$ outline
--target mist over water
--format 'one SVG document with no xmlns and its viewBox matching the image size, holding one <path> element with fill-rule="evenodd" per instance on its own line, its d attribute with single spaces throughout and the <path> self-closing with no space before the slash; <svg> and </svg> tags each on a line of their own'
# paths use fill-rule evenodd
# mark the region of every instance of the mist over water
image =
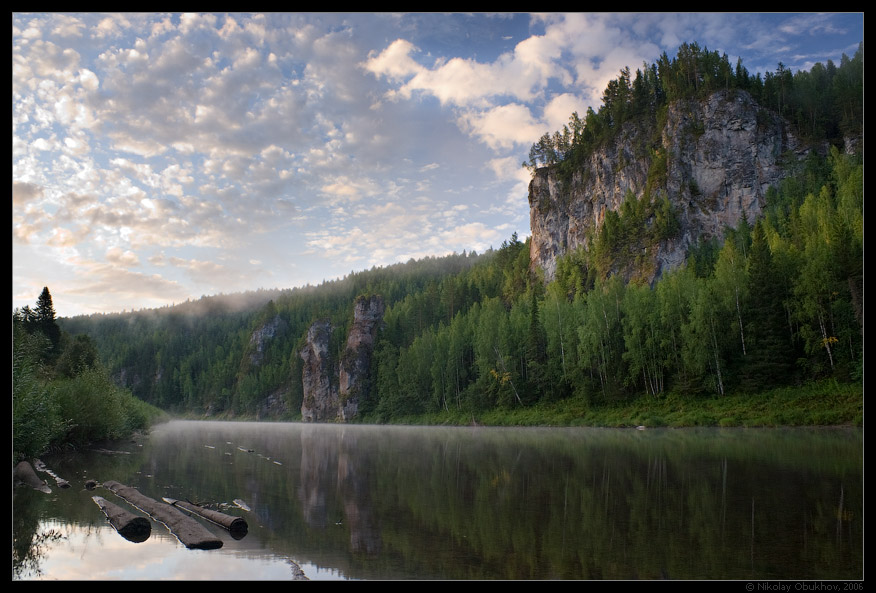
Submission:
<svg viewBox="0 0 876 593">
<path fill-rule="evenodd" d="M 32 550 L 31 556 L 19 552 L 16 579 L 292 579 L 294 561 L 312 579 L 857 579 L 863 576 L 862 430 L 858 429 L 739 429 L 627 430 L 607 429 L 386 427 L 283 423 L 173 422 L 157 427 L 144 442 L 119 445 L 126 453 L 79 452 L 46 460 L 53 470 L 74 486 L 47 495 L 17 487 L 14 504 L 16 550 Z M 107 490 L 86 491 L 87 478 L 120 481 L 157 500 L 166 497 L 209 505 L 246 518 L 250 529 L 238 540 L 213 524 L 205 524 L 224 542 L 220 550 L 188 550 L 157 521 L 147 542 L 133 544 L 114 532 L 90 497 L 97 494 L 124 505 Z M 233 504 L 235 499 L 246 504 L 248 512 Z"/>
</svg>

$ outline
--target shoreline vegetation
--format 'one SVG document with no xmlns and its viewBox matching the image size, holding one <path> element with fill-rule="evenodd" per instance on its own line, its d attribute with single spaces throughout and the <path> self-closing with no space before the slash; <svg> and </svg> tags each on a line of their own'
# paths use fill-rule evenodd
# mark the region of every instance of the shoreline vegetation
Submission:
<svg viewBox="0 0 876 593">
<path fill-rule="evenodd" d="M 756 427 L 863 426 L 863 385 L 838 383 L 834 379 L 799 387 L 783 387 L 756 394 L 739 394 L 705 398 L 698 396 L 671 394 L 658 398 L 646 397 L 588 408 L 578 397 L 527 408 L 488 411 L 473 418 L 478 425 L 518 427 L 535 426 L 621 428 Z M 472 416 L 465 417 L 462 413 L 449 418 L 446 413 L 442 415 L 427 415 L 419 418 L 427 421 L 440 419 L 442 424 L 472 424 Z"/>
<path fill-rule="evenodd" d="M 456 426 L 515 427 L 647 428 L 736 427 L 754 428 L 817 427 L 863 427 L 863 385 L 842 383 L 831 379 L 794 387 L 782 387 L 759 393 L 744 393 L 705 398 L 701 396 L 670 394 L 656 398 L 643 396 L 633 401 L 622 401 L 591 406 L 581 398 L 570 398 L 554 402 L 543 402 L 530 407 L 497 409 L 474 412 L 463 410 L 405 416 L 388 421 L 366 416 L 358 418 L 352 425 Z M 259 419 L 253 416 L 222 413 L 208 416 L 186 413 L 172 417 L 181 420 L 295 422 L 301 422 L 300 417 L 290 417 Z"/>
<path fill-rule="evenodd" d="M 115 384 L 109 372 L 101 362 L 93 341 L 87 336 L 72 337 L 57 325 L 51 294 L 46 286 L 41 294 L 34 309 L 16 310 L 13 314 L 12 397 L 12 466 L 20 461 L 62 450 L 75 450 L 98 442 L 128 438 L 168 417 L 164 411 L 134 396 L 130 391 Z"/>
</svg>

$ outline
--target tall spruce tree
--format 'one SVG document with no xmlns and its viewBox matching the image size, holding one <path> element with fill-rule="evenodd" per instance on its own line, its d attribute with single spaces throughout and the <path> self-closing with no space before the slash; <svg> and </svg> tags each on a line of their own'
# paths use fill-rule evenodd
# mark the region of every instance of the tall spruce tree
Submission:
<svg viewBox="0 0 876 593">
<path fill-rule="evenodd" d="M 38 328 L 50 339 L 55 348 L 60 343 L 60 329 L 56 322 L 56 316 L 51 294 L 48 287 L 44 287 L 37 301 L 36 312 L 36 320 Z"/>
<path fill-rule="evenodd" d="M 771 252 L 759 220 L 754 228 L 749 259 L 749 287 L 750 303 L 747 327 L 747 354 L 740 370 L 740 386 L 746 391 L 761 391 L 765 388 L 793 382 L 794 356 L 784 303 L 791 292 L 787 279 L 778 274 L 773 263 Z"/>
</svg>

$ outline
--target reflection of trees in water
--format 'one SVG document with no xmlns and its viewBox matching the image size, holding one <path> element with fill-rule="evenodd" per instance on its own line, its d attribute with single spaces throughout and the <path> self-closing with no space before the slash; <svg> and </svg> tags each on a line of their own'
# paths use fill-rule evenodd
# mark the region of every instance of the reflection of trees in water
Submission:
<svg viewBox="0 0 876 593">
<path fill-rule="evenodd" d="M 34 503 L 30 500 L 24 501 L 24 497 L 33 496 L 33 492 L 15 492 L 12 517 L 13 526 L 12 541 L 12 567 L 13 579 L 32 578 L 40 576 L 42 572 L 40 565 L 43 556 L 49 545 L 66 538 L 61 532 L 53 528 L 39 531 L 39 505 Z M 23 504 L 15 504 L 16 500 Z M 41 497 L 46 495 L 38 493 Z"/>
<path fill-rule="evenodd" d="M 50 529 L 40 533 L 35 533 L 31 539 L 23 546 L 21 546 L 21 541 L 13 544 L 13 578 L 20 578 L 40 576 L 42 572 L 39 565 L 42 555 L 44 551 L 50 543 L 65 539 L 65 536 L 55 529 Z"/>
</svg>

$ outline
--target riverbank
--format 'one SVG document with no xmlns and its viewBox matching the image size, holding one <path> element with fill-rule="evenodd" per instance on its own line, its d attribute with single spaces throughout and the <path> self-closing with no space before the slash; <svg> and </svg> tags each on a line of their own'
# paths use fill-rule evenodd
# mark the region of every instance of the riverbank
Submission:
<svg viewBox="0 0 876 593">
<path fill-rule="evenodd" d="M 786 387 L 755 394 L 737 394 L 717 397 L 671 394 L 655 398 L 641 397 L 633 401 L 596 405 L 591 405 L 582 398 L 571 398 L 556 402 L 541 403 L 532 407 L 489 411 L 480 413 L 450 411 L 401 419 L 397 424 L 515 426 L 672 427 L 747 427 L 863 425 L 863 384 L 845 384 L 830 380 L 797 387 Z"/>
<path fill-rule="evenodd" d="M 714 396 L 667 394 L 656 398 L 643 396 L 635 400 L 594 405 L 579 396 L 554 402 L 543 402 L 532 406 L 475 412 L 450 409 L 442 412 L 403 417 L 386 422 L 366 416 L 356 419 L 356 424 L 375 424 L 465 426 L 475 424 L 485 426 L 581 426 L 614 428 L 637 427 L 767 427 L 790 426 L 863 426 L 863 385 L 828 380 L 801 386 L 779 388 L 755 394 L 733 394 L 720 397 Z M 301 422 L 300 415 L 272 418 L 223 413 L 207 416 L 190 413 L 173 415 L 177 419 L 193 420 Z"/>
</svg>

